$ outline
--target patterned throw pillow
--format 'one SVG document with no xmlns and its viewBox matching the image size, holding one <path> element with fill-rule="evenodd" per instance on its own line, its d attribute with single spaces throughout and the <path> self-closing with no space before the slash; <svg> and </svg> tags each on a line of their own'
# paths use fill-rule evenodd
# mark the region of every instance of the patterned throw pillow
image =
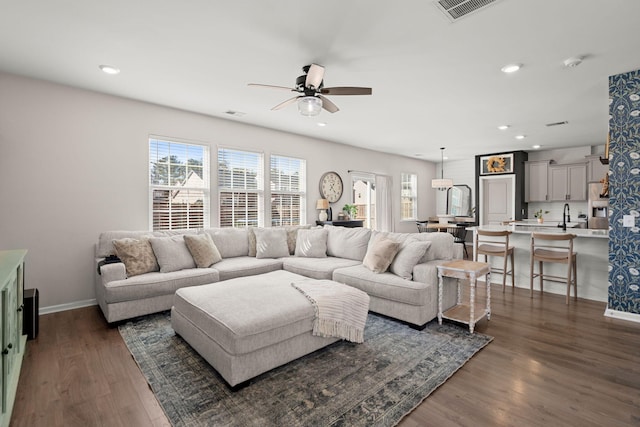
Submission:
<svg viewBox="0 0 640 427">
<path fill-rule="evenodd" d="M 198 268 L 207 268 L 218 262 L 222 259 L 221 255 L 218 249 L 215 245 L 210 235 L 205 233 L 206 234 L 192 235 L 184 235 L 184 240 Z"/>
<path fill-rule="evenodd" d="M 327 237 L 328 233 L 326 229 L 319 228 L 321 229 L 311 229 L 307 230 L 303 229 L 298 230 L 297 233 L 295 256 L 299 257 L 320 258 L 326 257 L 327 243 Z"/>
<path fill-rule="evenodd" d="M 128 277 L 134 276 L 150 272 L 159 271 L 159 266 L 148 238 L 140 239 L 124 238 L 112 241 L 117 257 L 124 263 Z"/>
<path fill-rule="evenodd" d="M 400 243 L 381 236 L 382 237 L 377 238 L 373 245 L 369 247 L 363 260 L 363 265 L 375 273 L 381 273 L 386 272 L 400 248 Z"/>
<path fill-rule="evenodd" d="M 290 255 L 287 243 L 287 234 L 284 228 L 254 228 L 254 232 L 256 236 L 256 258 L 274 258 L 287 257 Z"/>
</svg>

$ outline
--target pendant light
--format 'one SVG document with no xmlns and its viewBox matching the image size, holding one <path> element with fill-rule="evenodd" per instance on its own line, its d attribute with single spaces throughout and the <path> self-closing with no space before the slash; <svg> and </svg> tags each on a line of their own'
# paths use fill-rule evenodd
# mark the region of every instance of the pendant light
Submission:
<svg viewBox="0 0 640 427">
<path fill-rule="evenodd" d="M 444 191 L 453 186 L 453 181 L 450 179 L 444 179 L 444 151 L 445 147 L 441 147 L 441 179 L 432 179 L 432 188 L 436 189 L 440 191 Z"/>
</svg>

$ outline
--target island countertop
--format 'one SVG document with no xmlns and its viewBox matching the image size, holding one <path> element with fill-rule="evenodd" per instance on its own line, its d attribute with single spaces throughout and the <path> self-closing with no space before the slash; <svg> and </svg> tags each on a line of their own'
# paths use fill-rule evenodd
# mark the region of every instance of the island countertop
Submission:
<svg viewBox="0 0 640 427">
<path fill-rule="evenodd" d="M 537 227 L 533 225 L 484 225 L 468 228 L 473 231 L 474 244 L 477 236 L 476 230 L 512 231 L 509 242 L 515 249 L 515 286 L 529 289 L 530 275 L 530 241 L 532 232 L 549 233 L 570 233 L 578 236 L 574 241 L 574 251 L 578 253 L 577 258 L 577 267 L 578 297 L 599 301 L 606 302 L 608 297 L 608 255 L 609 249 L 608 230 L 596 229 L 569 228 L 565 231 L 556 227 Z M 544 291 L 562 295 L 566 294 L 566 285 L 558 283 L 545 281 Z M 545 272 L 561 276 L 566 274 L 566 266 L 559 264 L 545 264 Z M 501 267 L 502 257 L 490 257 L 490 261 L 494 267 Z M 491 274 L 492 283 L 502 283 L 502 274 Z M 539 291 L 539 282 L 537 278 L 534 283 L 534 290 L 539 294 L 533 298 L 540 298 Z M 507 286 L 511 286 L 509 277 L 507 281 Z M 482 255 L 478 261 L 485 261 Z"/>
<path fill-rule="evenodd" d="M 474 227 L 468 227 L 469 231 L 475 229 L 501 231 L 507 230 L 517 234 L 525 234 L 529 235 L 534 232 L 545 233 L 569 233 L 574 234 L 578 237 L 583 238 L 589 238 L 608 239 L 609 235 L 608 229 L 595 229 L 573 228 L 567 228 L 566 232 L 559 227 L 528 225 L 514 224 L 516 225 L 485 225 Z"/>
</svg>

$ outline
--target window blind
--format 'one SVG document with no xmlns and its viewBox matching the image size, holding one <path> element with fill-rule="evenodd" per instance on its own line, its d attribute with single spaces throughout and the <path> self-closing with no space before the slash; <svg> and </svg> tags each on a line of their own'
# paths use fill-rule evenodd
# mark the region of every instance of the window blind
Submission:
<svg viewBox="0 0 640 427">
<path fill-rule="evenodd" d="M 218 178 L 219 200 L 219 215 L 221 227 L 235 227 L 258 226 L 263 225 L 262 207 L 263 203 L 263 153 L 236 150 L 224 148 L 218 148 Z"/>
</svg>

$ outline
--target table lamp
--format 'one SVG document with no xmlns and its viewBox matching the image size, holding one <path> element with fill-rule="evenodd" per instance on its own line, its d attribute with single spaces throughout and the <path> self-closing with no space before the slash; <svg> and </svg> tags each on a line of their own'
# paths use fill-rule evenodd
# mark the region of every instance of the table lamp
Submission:
<svg viewBox="0 0 640 427">
<path fill-rule="evenodd" d="M 327 213 L 327 209 L 329 208 L 329 204 L 327 199 L 317 199 L 316 209 L 320 210 L 319 215 L 319 217 L 318 217 L 320 221 L 327 221 L 328 216 Z"/>
</svg>

